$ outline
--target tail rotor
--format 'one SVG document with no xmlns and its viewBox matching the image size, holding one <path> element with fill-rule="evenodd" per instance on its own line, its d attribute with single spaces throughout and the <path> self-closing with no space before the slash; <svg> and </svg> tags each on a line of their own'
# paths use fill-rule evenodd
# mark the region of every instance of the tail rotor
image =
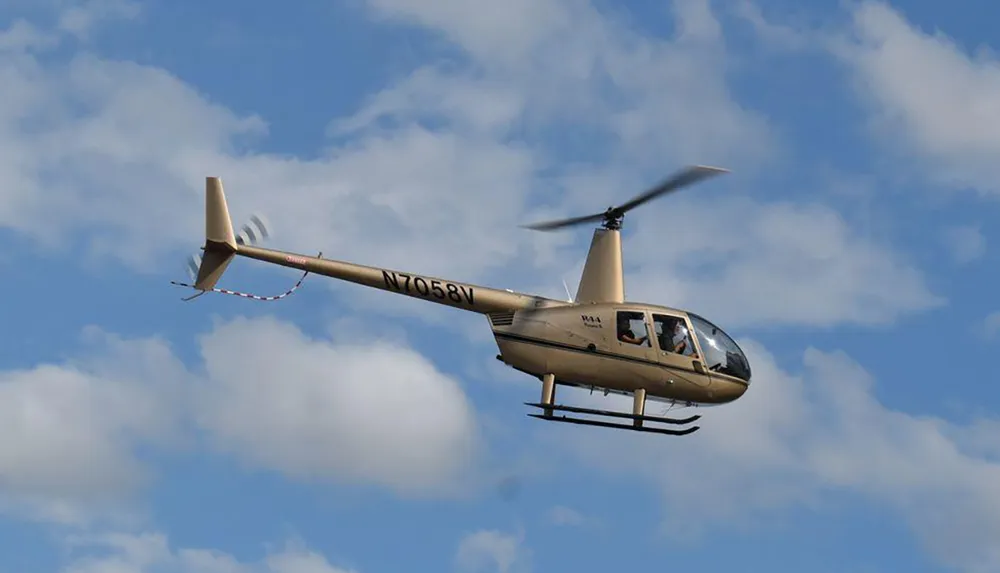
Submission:
<svg viewBox="0 0 1000 573">
<path fill-rule="evenodd" d="M 199 292 L 181 300 L 188 301 L 209 292 L 213 292 L 238 296 L 260 301 L 271 301 L 280 299 L 290 295 L 301 286 L 304 279 L 309 273 L 305 271 L 292 288 L 285 292 L 274 296 L 263 296 L 214 287 L 216 282 L 240 248 L 256 246 L 270 238 L 272 234 L 266 218 L 259 214 L 251 215 L 248 222 L 241 226 L 238 233 L 233 232 L 220 178 L 210 177 L 206 179 L 206 243 L 202 251 L 191 254 L 187 259 L 186 270 L 191 280 L 191 284 L 171 281 L 173 285 L 193 288 Z M 204 257 L 210 257 L 207 262 Z"/>
<path fill-rule="evenodd" d="M 244 244 L 254 246 L 270 237 L 269 226 L 261 215 L 253 213 L 250 217 L 250 221 L 242 226 L 240 232 L 236 237 L 237 244 L 241 246 Z"/>
<path fill-rule="evenodd" d="M 270 226 L 264 216 L 260 214 L 252 214 L 248 222 L 244 224 L 234 239 L 238 246 L 256 246 L 262 243 L 271 237 Z M 187 260 L 186 271 L 192 282 L 196 280 L 202 261 L 202 255 L 199 251 L 191 254 Z"/>
</svg>

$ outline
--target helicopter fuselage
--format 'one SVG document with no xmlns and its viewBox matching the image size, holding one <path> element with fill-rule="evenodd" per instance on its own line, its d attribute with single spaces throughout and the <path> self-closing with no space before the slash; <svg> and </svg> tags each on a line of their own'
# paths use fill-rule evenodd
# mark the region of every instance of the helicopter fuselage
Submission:
<svg viewBox="0 0 1000 573">
<path fill-rule="evenodd" d="M 737 399 L 746 392 L 749 382 L 732 375 L 709 369 L 714 365 L 706 364 L 695 337 L 688 337 L 693 349 L 686 354 L 672 351 L 672 344 L 656 328 L 657 321 L 666 317 L 680 321 L 687 327 L 686 312 L 661 306 L 627 303 L 574 305 L 525 311 L 492 313 L 488 315 L 500 354 L 497 358 L 515 369 L 540 378 L 546 374 L 554 374 L 556 384 L 619 394 L 632 394 L 639 389 L 644 389 L 647 397 L 652 400 L 696 405 L 723 404 Z M 645 323 L 647 331 L 636 335 L 647 337 L 640 343 L 621 340 L 618 327 L 621 314 L 628 314 Z"/>
<path fill-rule="evenodd" d="M 705 362 L 705 351 L 712 352 L 695 336 L 689 336 L 687 353 L 672 352 L 670 342 L 657 332 L 658 321 L 678 320 L 689 333 L 692 329 L 688 313 L 682 310 L 642 303 L 597 303 L 579 304 L 481 286 L 250 246 L 240 246 L 238 254 L 248 257 L 316 273 L 488 316 L 503 363 L 532 376 L 555 375 L 555 384 L 629 395 L 641 388 L 651 400 L 692 404 L 723 404 L 739 398 L 748 389 L 748 381 L 711 369 L 715 365 Z M 638 344 L 625 341 L 618 336 L 618 325 L 622 315 L 630 315 L 646 340 Z"/>
</svg>

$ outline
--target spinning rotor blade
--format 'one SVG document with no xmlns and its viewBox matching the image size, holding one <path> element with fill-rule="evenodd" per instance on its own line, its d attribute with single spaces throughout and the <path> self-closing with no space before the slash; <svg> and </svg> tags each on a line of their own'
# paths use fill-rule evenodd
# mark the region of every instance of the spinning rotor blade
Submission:
<svg viewBox="0 0 1000 573">
<path fill-rule="evenodd" d="M 268 226 L 262 216 L 257 214 L 250 215 L 250 221 L 242 226 L 240 232 L 236 237 L 236 242 L 240 245 L 247 244 L 252 246 L 270 237 Z"/>
<path fill-rule="evenodd" d="M 528 225 L 521 225 L 521 227 L 526 229 L 548 231 L 589 222 L 598 222 L 604 219 L 606 213 L 597 213 L 597 214 L 545 222 Z"/>
<path fill-rule="evenodd" d="M 620 215 L 659 196 L 676 191 L 682 188 L 713 176 L 730 172 L 726 169 L 715 167 L 697 165 L 682 170 L 656 186 L 637 196 L 631 200 L 613 209 Z"/>
<path fill-rule="evenodd" d="M 605 212 L 584 216 L 551 221 L 521 226 L 526 229 L 549 231 L 585 223 L 619 219 L 627 212 L 657 197 L 677 190 L 710 177 L 724 173 L 728 173 L 729 169 L 699 165 L 684 168 L 664 181 L 619 206 L 610 208 Z"/>
</svg>

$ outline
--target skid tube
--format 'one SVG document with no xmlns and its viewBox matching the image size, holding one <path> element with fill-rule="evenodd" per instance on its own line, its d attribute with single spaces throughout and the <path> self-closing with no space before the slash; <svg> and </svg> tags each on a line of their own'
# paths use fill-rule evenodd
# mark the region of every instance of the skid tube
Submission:
<svg viewBox="0 0 1000 573">
<path fill-rule="evenodd" d="M 539 403 L 524 403 L 526 405 L 547 410 L 564 411 L 589 415 L 632 419 L 634 424 L 619 423 L 607 421 L 571 417 L 563 415 L 557 416 L 551 413 L 533 414 L 527 414 L 531 417 L 544 420 L 618 429 L 624 429 L 641 432 L 681 436 L 690 434 L 701 428 L 697 426 L 679 430 L 640 425 L 644 422 L 649 422 L 681 425 L 691 423 L 699 419 L 701 415 L 696 415 L 686 419 L 678 419 L 641 415 L 637 415 L 621 412 L 592 409 L 555 404 L 549 406 Z"/>
<path fill-rule="evenodd" d="M 701 428 L 697 426 L 684 429 L 674 429 L 646 426 L 645 422 L 678 425 L 686 425 L 699 420 L 702 416 L 696 415 L 682 419 L 645 415 L 646 391 L 638 388 L 633 394 L 634 404 L 632 413 L 595 409 L 564 405 L 554 403 L 556 382 L 553 375 L 549 374 L 541 377 L 543 382 L 541 400 L 536 403 L 526 402 L 525 405 L 542 409 L 543 414 L 528 414 L 528 416 L 544 420 L 619 429 L 679 436 L 688 435 Z M 556 411 L 598 416 L 609 418 L 620 418 L 633 420 L 631 424 L 573 417 L 563 415 L 555 416 Z"/>
</svg>

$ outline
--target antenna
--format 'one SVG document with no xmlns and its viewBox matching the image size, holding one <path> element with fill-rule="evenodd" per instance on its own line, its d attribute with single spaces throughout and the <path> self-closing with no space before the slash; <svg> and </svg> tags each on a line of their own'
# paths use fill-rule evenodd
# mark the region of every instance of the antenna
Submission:
<svg viewBox="0 0 1000 573">
<path fill-rule="evenodd" d="M 571 294 L 565 279 L 562 279 L 562 282 L 567 295 L 567 302 L 573 303 L 573 298 Z"/>
</svg>

